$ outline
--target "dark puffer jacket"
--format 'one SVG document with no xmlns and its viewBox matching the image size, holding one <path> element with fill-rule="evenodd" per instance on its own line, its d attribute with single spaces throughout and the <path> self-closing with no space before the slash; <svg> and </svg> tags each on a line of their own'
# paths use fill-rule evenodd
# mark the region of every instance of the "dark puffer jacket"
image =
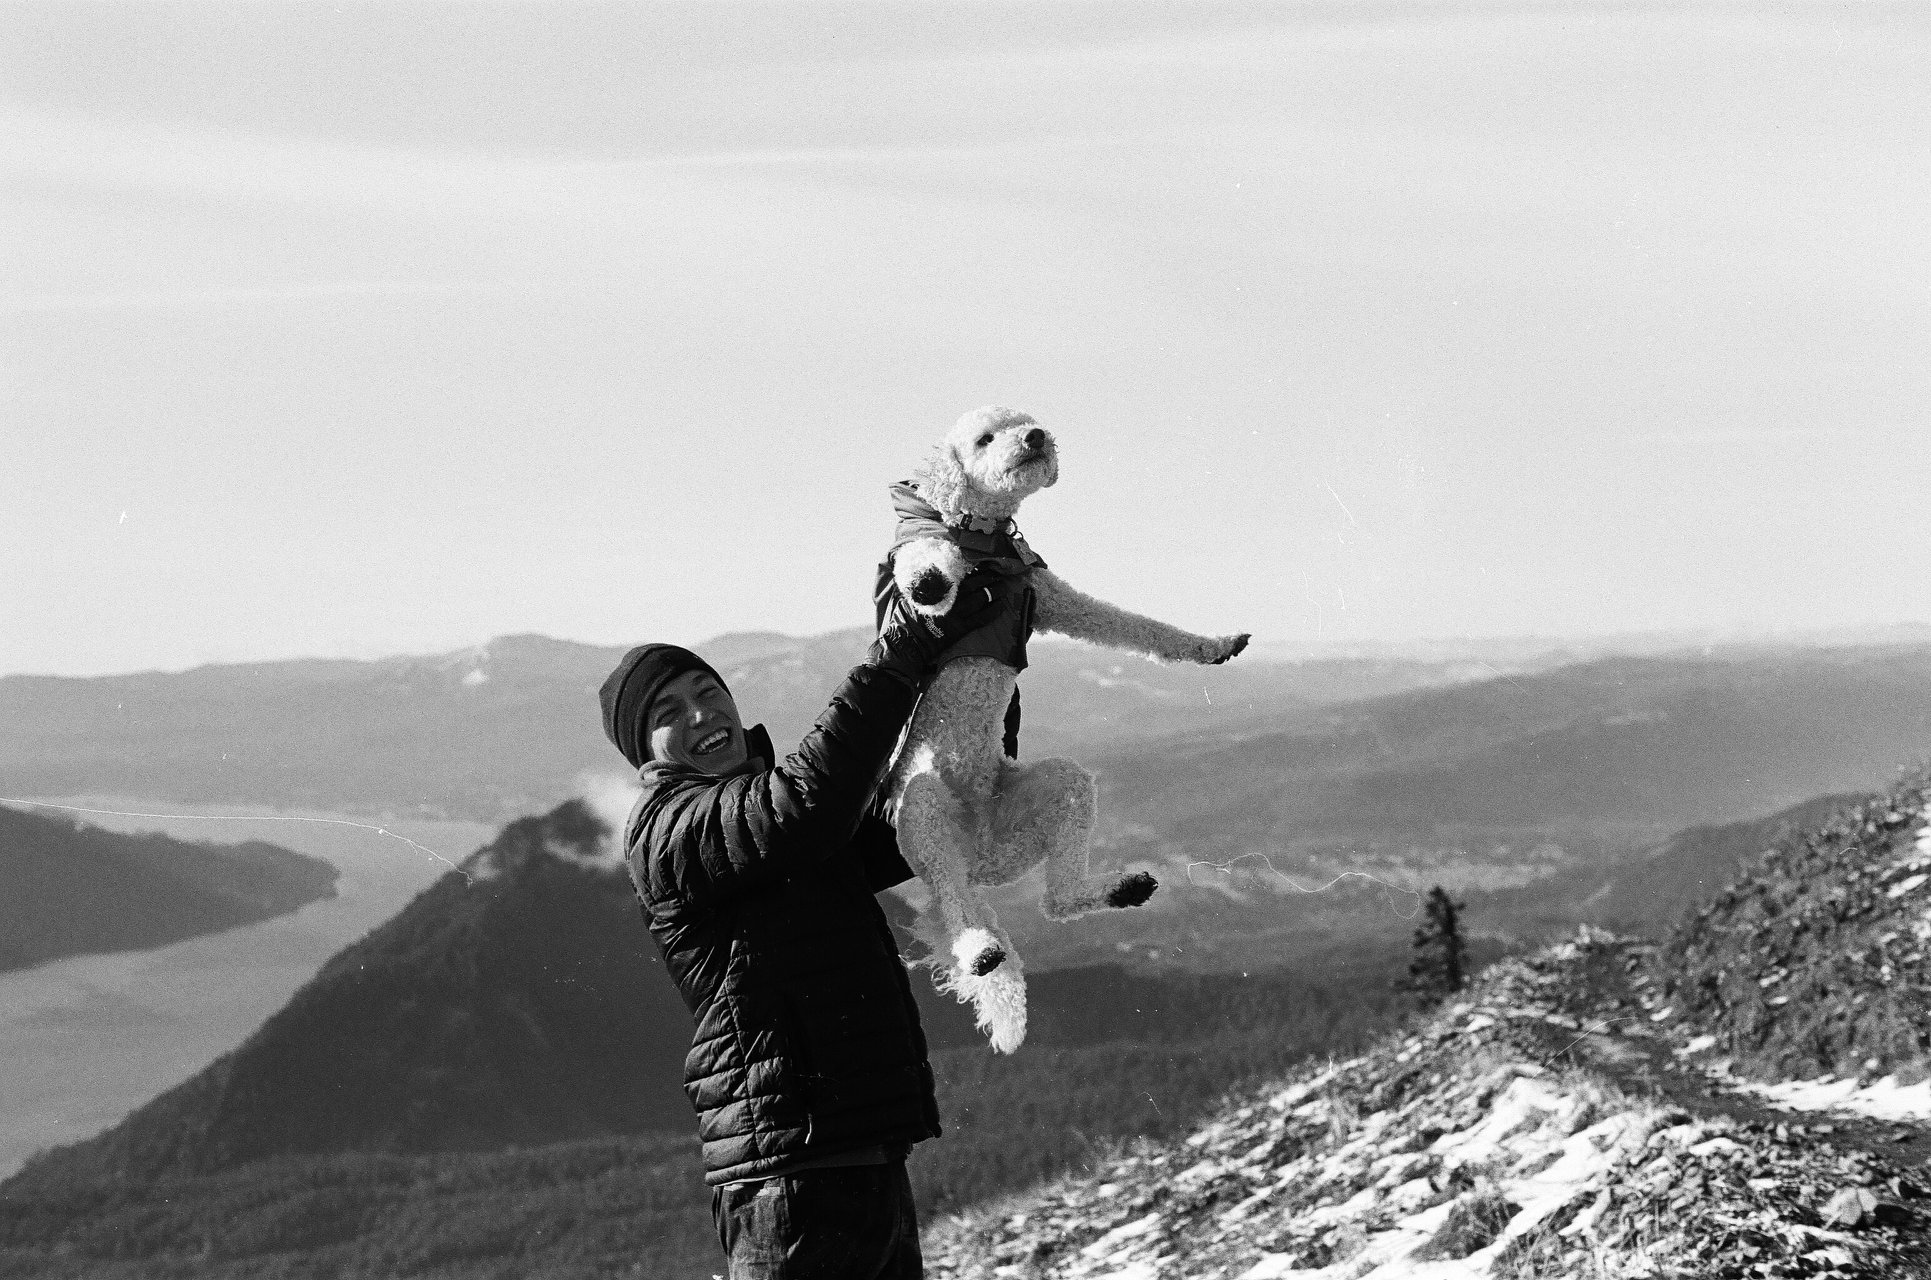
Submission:
<svg viewBox="0 0 1931 1280">
<path fill-rule="evenodd" d="M 931 1069 L 905 967 L 874 892 L 911 877 L 889 825 L 865 812 L 918 692 L 873 666 L 852 670 L 798 751 L 776 768 L 722 779 L 669 763 L 648 762 L 641 771 L 644 790 L 625 828 L 629 868 L 651 932 L 697 1024 L 686 1064 L 686 1092 L 698 1113 L 707 1182 L 713 1184 L 771 1176 L 800 1163 L 875 1145 L 913 1143 L 940 1133 Z"/>
</svg>

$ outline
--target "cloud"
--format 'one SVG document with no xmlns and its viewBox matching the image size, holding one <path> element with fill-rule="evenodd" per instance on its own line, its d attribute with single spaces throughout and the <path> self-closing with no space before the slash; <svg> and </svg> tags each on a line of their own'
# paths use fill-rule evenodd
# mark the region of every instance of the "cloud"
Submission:
<svg viewBox="0 0 1931 1280">
<path fill-rule="evenodd" d="M 553 858 L 589 869 L 609 873 L 625 873 L 626 866 L 621 845 L 621 833 L 631 808 L 640 790 L 635 778 L 610 773 L 586 772 L 576 778 L 577 795 L 603 823 L 609 834 L 589 853 L 569 845 L 546 840 L 541 850 Z M 476 884 L 498 879 L 506 869 L 495 844 L 479 850 L 462 864 L 461 870 Z"/>
<path fill-rule="evenodd" d="M 586 772 L 576 778 L 577 794 L 611 832 L 596 856 L 587 858 L 573 851 L 552 849 L 558 856 L 582 865 L 608 869 L 622 869 L 625 865 L 621 841 L 624 825 L 641 790 L 635 777 L 610 773 Z"/>
</svg>

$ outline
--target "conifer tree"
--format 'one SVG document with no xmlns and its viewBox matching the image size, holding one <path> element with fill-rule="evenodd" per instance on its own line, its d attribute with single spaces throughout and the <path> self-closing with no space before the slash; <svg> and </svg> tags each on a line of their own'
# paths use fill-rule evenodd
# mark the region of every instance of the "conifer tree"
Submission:
<svg viewBox="0 0 1931 1280">
<path fill-rule="evenodd" d="M 1415 931 L 1413 939 L 1414 955 L 1409 966 L 1409 979 L 1405 987 L 1427 998 L 1438 998 L 1461 989 L 1464 984 L 1464 941 L 1459 928 L 1459 913 L 1466 905 L 1454 902 L 1443 888 L 1437 884 L 1424 899 L 1425 920 Z"/>
</svg>

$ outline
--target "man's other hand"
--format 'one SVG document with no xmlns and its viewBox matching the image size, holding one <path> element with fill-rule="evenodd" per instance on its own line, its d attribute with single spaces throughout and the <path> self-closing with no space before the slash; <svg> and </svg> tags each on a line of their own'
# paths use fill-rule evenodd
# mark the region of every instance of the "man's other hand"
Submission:
<svg viewBox="0 0 1931 1280">
<path fill-rule="evenodd" d="M 935 617 L 920 616 L 895 599 L 885 626 L 871 647 L 868 658 L 875 665 L 913 681 L 921 680 L 934 660 L 959 638 L 993 621 L 1011 598 L 1025 589 L 1022 580 L 1007 576 L 988 573 L 968 575 L 961 583 L 954 604 L 946 614 Z"/>
</svg>

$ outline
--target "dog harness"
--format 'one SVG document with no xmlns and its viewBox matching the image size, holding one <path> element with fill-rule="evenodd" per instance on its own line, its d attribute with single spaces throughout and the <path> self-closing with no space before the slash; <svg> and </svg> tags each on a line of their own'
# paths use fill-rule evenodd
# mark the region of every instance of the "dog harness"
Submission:
<svg viewBox="0 0 1931 1280">
<path fill-rule="evenodd" d="M 1034 569 L 1046 567 L 1046 562 L 1028 546 L 1010 519 L 995 519 L 963 513 L 950 522 L 919 495 L 914 481 L 904 481 L 889 487 L 898 522 L 892 549 L 878 567 L 874 593 L 877 629 L 882 633 L 895 610 L 909 612 L 910 608 L 899 593 L 893 574 L 894 557 L 902 545 L 921 538 L 939 538 L 957 545 L 970 567 L 967 574 L 990 573 L 1007 577 L 1029 577 Z M 1035 595 L 1029 584 L 1024 591 L 1014 593 L 986 624 L 959 639 L 936 659 L 936 666 L 967 656 L 991 657 L 1021 671 L 1027 666 L 1026 644 L 1033 631 Z M 1004 718 L 1003 749 L 1006 756 L 1017 759 L 1021 715 L 1019 690 L 1015 687 Z"/>
<path fill-rule="evenodd" d="M 898 549 L 911 541 L 928 538 L 942 539 L 958 547 L 969 567 L 969 574 L 995 574 L 1002 577 L 1029 578 L 1033 570 L 1046 567 L 1046 561 L 1031 550 L 1010 519 L 995 519 L 962 513 L 950 521 L 918 495 L 916 482 L 907 481 L 892 485 L 890 491 L 898 522 L 891 551 L 879 566 L 875 586 L 876 626 L 882 632 L 894 608 L 909 608 L 900 598 L 892 569 Z M 1022 671 L 1027 665 L 1026 645 L 1033 629 L 1035 595 L 1029 584 L 1026 590 L 1014 594 L 989 622 L 960 638 L 937 658 L 937 666 L 965 656 L 991 657 Z"/>
</svg>

